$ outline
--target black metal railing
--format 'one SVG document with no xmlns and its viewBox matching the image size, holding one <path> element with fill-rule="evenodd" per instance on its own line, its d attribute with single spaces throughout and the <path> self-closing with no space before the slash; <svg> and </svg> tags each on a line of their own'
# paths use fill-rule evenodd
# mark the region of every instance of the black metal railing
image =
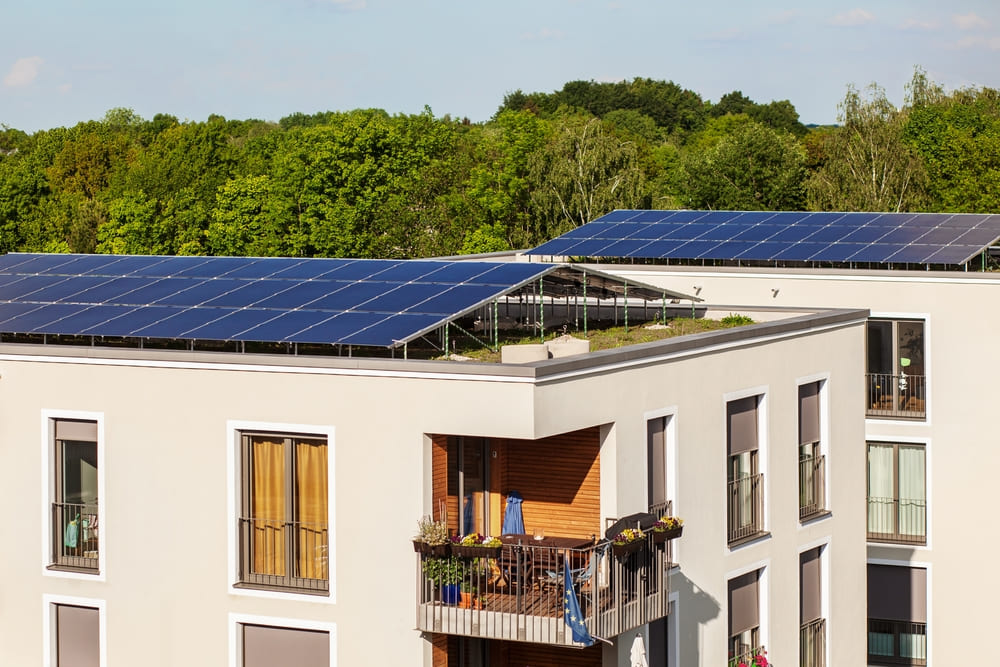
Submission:
<svg viewBox="0 0 1000 667">
<path fill-rule="evenodd" d="M 98 518 L 98 504 L 52 503 L 53 550 L 52 559 L 53 566 L 75 569 L 92 570 L 99 570 L 100 529 Z"/>
<path fill-rule="evenodd" d="M 903 621 L 876 619 L 868 619 L 868 663 L 878 665 L 927 665 L 927 643 L 926 624 Z"/>
<path fill-rule="evenodd" d="M 921 500 L 868 497 L 868 540 L 905 544 L 926 544 L 926 500 Z"/>
<path fill-rule="evenodd" d="M 825 510 L 825 455 L 816 456 L 801 456 L 799 464 L 799 519 L 806 519 L 821 513 Z"/>
<path fill-rule="evenodd" d="M 664 502 L 654 504 L 648 506 L 648 513 L 658 518 L 669 516 L 673 516 L 673 506 L 672 499 Z M 672 565 L 677 563 L 674 557 L 674 540 L 667 540 L 665 546 L 667 553 L 667 561 Z"/>
<path fill-rule="evenodd" d="M 922 375 L 866 373 L 867 404 L 866 415 L 870 417 L 893 417 L 919 419 L 926 418 L 926 378 Z"/>
<path fill-rule="evenodd" d="M 576 598 L 584 625 L 591 636 L 609 639 L 668 615 L 669 599 L 669 561 L 665 544 L 657 544 L 650 533 L 643 539 L 639 549 L 627 555 L 615 555 L 608 541 L 581 550 L 532 545 L 527 543 L 505 545 L 487 557 L 417 555 L 417 628 L 422 631 L 485 638 L 577 647 L 567 622 L 564 565 L 570 567 L 572 592 Z"/>
<path fill-rule="evenodd" d="M 240 517 L 239 524 L 241 564 L 240 583 L 247 586 L 282 589 L 292 589 L 302 592 L 323 594 L 329 590 L 328 541 L 328 524 L 299 522 Z"/>
<path fill-rule="evenodd" d="M 800 633 L 800 667 L 825 667 L 826 647 L 826 626 L 825 619 L 816 619 L 801 626 Z"/>
<path fill-rule="evenodd" d="M 752 475 L 746 475 L 728 483 L 728 542 L 731 544 L 751 538 L 763 532 L 764 528 L 763 519 L 763 474 L 759 473 Z"/>
</svg>

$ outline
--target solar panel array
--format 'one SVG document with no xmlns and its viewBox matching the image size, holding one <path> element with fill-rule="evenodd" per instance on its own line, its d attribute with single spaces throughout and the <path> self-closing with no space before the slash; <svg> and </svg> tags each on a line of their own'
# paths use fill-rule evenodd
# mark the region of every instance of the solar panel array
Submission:
<svg viewBox="0 0 1000 667">
<path fill-rule="evenodd" d="M 0 258 L 0 332 L 99 336 L 389 346 L 412 339 L 555 269 L 552 265 L 520 263 L 322 259 L 9 254 Z"/>
<path fill-rule="evenodd" d="M 616 210 L 527 252 L 532 255 L 674 259 L 870 263 L 963 264 L 1000 238 L 1000 215 L 956 214 L 759 212 L 720 211 L 663 211 Z"/>
</svg>

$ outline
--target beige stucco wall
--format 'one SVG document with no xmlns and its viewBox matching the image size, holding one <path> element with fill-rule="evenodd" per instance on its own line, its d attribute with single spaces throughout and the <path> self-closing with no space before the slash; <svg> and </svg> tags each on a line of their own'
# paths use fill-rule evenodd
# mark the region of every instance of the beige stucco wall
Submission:
<svg viewBox="0 0 1000 667">
<path fill-rule="evenodd" d="M 6 465 L 0 468 L 0 488 L 12 510 L 0 535 L 0 551 L 12 576 L 0 589 L 0 664 L 39 664 L 42 647 L 42 597 L 46 594 L 106 600 L 108 665 L 228 665 L 230 613 L 336 623 L 338 665 L 369 664 L 373 644 L 383 664 L 419 664 L 430 652 L 414 628 L 415 563 L 408 541 L 419 515 L 430 510 L 427 433 L 533 438 L 605 424 L 602 454 L 602 515 L 617 516 L 646 508 L 645 420 L 650 412 L 674 407 L 677 426 L 677 508 L 687 521 L 679 552 L 681 571 L 673 577 L 679 595 L 683 666 L 725 664 L 727 574 L 760 562 L 768 567 L 768 650 L 780 665 L 797 660 L 798 552 L 820 541 L 829 541 L 830 571 L 838 583 L 830 595 L 832 664 L 859 664 L 864 645 L 835 639 L 863 635 L 864 525 L 864 500 L 863 453 L 851 444 L 863 439 L 861 383 L 851 381 L 862 369 L 862 326 L 857 322 L 813 333 L 739 342 L 710 352 L 532 381 L 521 376 L 469 377 L 430 373 L 316 372 L 276 368 L 108 364 L 99 359 L 34 361 L 0 345 L 0 440 Z M 234 595 L 229 575 L 231 475 L 228 438 L 232 420 L 333 428 L 335 602 Z M 106 552 L 105 582 L 44 576 L 42 410 L 90 411 L 103 414 L 105 441 L 102 547 Z M 725 545 L 725 394 L 765 386 L 768 398 L 768 492 L 770 538 L 731 552 Z M 797 520 L 796 386 L 799 379 L 819 374 L 829 379 L 832 516 L 802 529 Z M 608 665 L 625 649 L 607 651 Z"/>
<path fill-rule="evenodd" d="M 983 594 L 983 574 L 992 568 L 1000 543 L 997 533 L 981 520 L 990 510 L 981 502 L 985 490 L 993 487 L 993 473 L 1000 463 L 993 422 L 1000 394 L 992 370 L 995 334 L 1000 330 L 1000 276 L 995 274 L 883 271 L 879 272 L 813 271 L 742 269 L 719 270 L 670 267 L 643 267 L 625 273 L 637 279 L 681 290 L 701 287 L 700 295 L 710 302 L 738 306 L 855 307 L 870 309 L 872 316 L 924 318 L 928 401 L 928 413 L 926 421 L 867 419 L 867 439 L 925 443 L 927 448 L 928 545 L 917 547 L 871 544 L 867 555 L 871 561 L 928 567 L 928 610 L 929 664 L 971 664 L 982 658 L 982 646 L 968 638 L 989 636 L 992 631 L 993 596 Z M 864 524 L 863 513 L 855 519 Z"/>
</svg>

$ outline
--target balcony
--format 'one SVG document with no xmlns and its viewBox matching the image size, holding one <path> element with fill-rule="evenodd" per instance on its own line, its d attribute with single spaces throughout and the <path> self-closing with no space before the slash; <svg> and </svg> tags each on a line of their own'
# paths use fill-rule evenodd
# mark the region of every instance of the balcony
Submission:
<svg viewBox="0 0 1000 667">
<path fill-rule="evenodd" d="M 418 554 L 417 627 L 420 631 L 572 647 L 583 646 L 572 639 L 572 632 L 565 619 L 564 602 L 564 563 L 570 567 L 573 591 L 577 597 L 585 626 L 592 637 L 608 639 L 666 616 L 668 612 L 669 560 L 666 544 L 656 544 L 652 535 L 647 535 L 640 550 L 624 556 L 614 556 L 607 541 L 581 549 L 539 546 L 525 542 L 505 545 L 493 556 L 480 558 L 458 557 L 437 558 Z M 449 572 L 451 576 L 442 577 L 442 570 Z M 446 578 L 455 583 L 444 584 Z"/>
<path fill-rule="evenodd" d="M 926 501 L 922 500 L 868 497 L 868 523 L 867 538 L 871 541 L 905 544 L 922 545 L 926 543 Z"/>
<path fill-rule="evenodd" d="M 866 417 L 916 419 L 924 419 L 926 415 L 926 377 L 921 375 L 866 373 L 866 388 L 867 394 Z"/>
<path fill-rule="evenodd" d="M 868 619 L 868 663 L 875 665 L 927 665 L 927 645 L 926 624 L 903 621 L 875 619 Z"/>
<path fill-rule="evenodd" d="M 753 539 L 764 534 L 763 515 L 763 474 L 759 473 L 751 475 L 745 475 L 728 483 L 728 542 L 731 547 Z"/>
<path fill-rule="evenodd" d="M 826 634 L 825 619 L 816 619 L 801 626 L 800 633 L 800 667 L 825 667 L 826 645 Z"/>
<path fill-rule="evenodd" d="M 728 659 L 728 667 L 756 667 L 759 663 L 758 656 L 766 656 L 766 651 L 764 646 L 758 646 L 750 648 L 745 648 Z"/>
<path fill-rule="evenodd" d="M 241 517 L 239 521 L 240 551 L 240 587 L 270 589 L 320 595 L 327 594 L 329 586 L 328 559 L 328 528 L 326 524 L 281 521 Z"/>
<path fill-rule="evenodd" d="M 806 520 L 825 513 L 825 455 L 807 456 L 800 457 L 799 468 L 799 520 Z"/>
<path fill-rule="evenodd" d="M 95 572 L 99 569 L 99 540 L 98 507 L 97 503 L 87 504 L 52 503 L 53 548 L 52 563 L 54 568 Z"/>
</svg>

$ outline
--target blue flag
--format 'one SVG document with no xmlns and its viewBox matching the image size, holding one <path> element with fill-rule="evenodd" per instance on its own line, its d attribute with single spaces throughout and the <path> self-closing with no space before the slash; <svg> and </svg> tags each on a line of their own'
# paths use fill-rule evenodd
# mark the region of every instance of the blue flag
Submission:
<svg viewBox="0 0 1000 667">
<path fill-rule="evenodd" d="M 568 564 L 564 559 L 564 618 L 566 623 L 572 631 L 572 639 L 576 642 L 583 643 L 587 646 L 592 646 L 594 640 L 587 629 L 584 620 L 573 585 Z"/>
</svg>

